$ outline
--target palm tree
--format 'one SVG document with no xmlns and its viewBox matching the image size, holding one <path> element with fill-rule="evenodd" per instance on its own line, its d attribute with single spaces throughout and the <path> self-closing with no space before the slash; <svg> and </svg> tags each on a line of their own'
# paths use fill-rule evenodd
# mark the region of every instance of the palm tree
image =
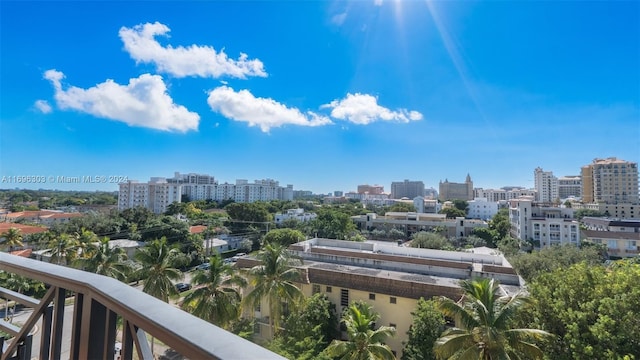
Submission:
<svg viewBox="0 0 640 360">
<path fill-rule="evenodd" d="M 13 251 L 13 248 L 17 246 L 19 247 L 23 246 L 22 241 L 23 237 L 19 228 L 10 228 L 0 236 L 1 237 L 5 238 L 5 244 L 8 248 L 9 252 Z"/>
<path fill-rule="evenodd" d="M 458 303 L 443 297 L 438 304 L 438 308 L 444 315 L 455 319 L 456 327 L 446 330 L 436 342 L 434 348 L 435 355 L 443 359 L 480 359 L 484 360 L 503 359 L 542 358 L 544 353 L 530 340 L 540 340 L 553 336 L 545 331 L 534 329 L 509 329 L 518 309 L 523 305 L 529 303 L 529 298 L 520 293 L 513 296 L 501 295 L 501 290 L 496 280 L 486 279 L 466 280 L 460 284 L 464 292 L 463 303 Z"/>
<path fill-rule="evenodd" d="M 240 315 L 241 296 L 238 288 L 246 286 L 246 280 L 239 275 L 235 274 L 231 266 L 223 262 L 220 256 L 217 254 L 210 259 L 210 267 L 206 270 L 197 270 L 191 280 L 196 288 L 184 298 L 182 307 L 193 314 L 216 325 L 226 328 L 230 322 L 238 318 Z"/>
<path fill-rule="evenodd" d="M 121 281 L 126 281 L 127 277 L 133 269 L 132 265 L 123 249 L 116 247 L 109 247 L 109 238 L 105 237 L 97 244 L 93 243 L 88 245 L 82 257 L 76 260 L 76 264 L 82 269 L 86 271 L 114 278 Z"/>
<path fill-rule="evenodd" d="M 78 247 L 78 243 L 76 239 L 72 237 L 67 234 L 61 234 L 52 240 L 49 244 L 49 248 L 48 252 L 51 256 L 51 260 L 56 260 L 59 266 L 64 259 L 66 265 L 70 263 L 77 257 Z"/>
<path fill-rule="evenodd" d="M 173 282 L 183 278 L 182 272 L 176 268 L 180 262 L 180 252 L 176 247 L 172 247 L 167 244 L 166 236 L 152 241 L 135 253 L 134 257 L 140 263 L 141 267 L 138 271 L 141 279 L 144 279 L 143 292 L 155 297 L 165 302 L 169 302 L 169 297 L 177 296 L 178 292 Z M 151 339 L 151 352 L 154 353 L 154 345 L 155 341 L 153 337 Z"/>
<path fill-rule="evenodd" d="M 153 296 L 165 302 L 169 302 L 169 297 L 179 295 L 172 281 L 176 281 L 183 278 L 182 272 L 175 267 L 180 265 L 178 263 L 179 252 L 177 248 L 168 246 L 165 236 L 160 239 L 152 241 L 138 251 L 135 255 L 135 259 L 140 263 L 141 267 L 139 270 L 140 279 L 144 279 L 143 292 Z"/>
<path fill-rule="evenodd" d="M 263 299 L 267 300 L 270 313 L 269 321 L 272 335 L 278 330 L 281 318 L 283 314 L 283 303 L 285 303 L 293 309 L 303 297 L 301 290 L 294 283 L 300 280 L 300 274 L 298 270 L 292 266 L 297 263 L 301 263 L 300 259 L 293 258 L 286 247 L 276 244 L 265 244 L 263 248 L 256 257 L 262 264 L 255 266 L 249 270 L 250 284 L 253 288 L 246 296 L 244 300 L 248 306 L 254 308 L 258 306 Z"/>
<path fill-rule="evenodd" d="M 84 228 L 82 228 L 80 232 L 75 234 L 75 238 L 77 242 L 77 246 L 80 253 L 84 255 L 85 251 L 96 243 L 100 241 L 97 235 L 93 232 Z"/>
<path fill-rule="evenodd" d="M 381 316 L 373 310 L 372 306 L 364 302 L 354 302 L 347 309 L 343 315 L 341 322 L 345 325 L 349 341 L 334 340 L 325 350 L 326 354 L 334 358 L 339 357 L 342 359 L 357 360 L 394 360 L 395 356 L 388 345 L 384 345 L 384 340 L 388 337 L 395 335 L 395 328 L 387 326 L 382 326 L 374 330 L 375 322 Z"/>
</svg>

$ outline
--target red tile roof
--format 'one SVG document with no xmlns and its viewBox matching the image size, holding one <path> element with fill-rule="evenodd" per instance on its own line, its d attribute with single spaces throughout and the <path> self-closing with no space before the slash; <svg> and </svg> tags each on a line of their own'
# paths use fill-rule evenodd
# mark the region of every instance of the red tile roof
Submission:
<svg viewBox="0 0 640 360">
<path fill-rule="evenodd" d="M 198 234 L 204 232 L 207 228 L 207 226 L 202 225 L 198 225 L 196 226 L 190 226 L 189 231 L 192 234 Z"/>
<path fill-rule="evenodd" d="M 21 230 L 22 235 L 26 235 L 45 232 L 49 229 L 42 227 L 34 226 L 12 223 L 0 223 L 0 234 L 3 234 L 11 228 L 15 228 Z"/>
<path fill-rule="evenodd" d="M 10 252 L 11 255 L 14 255 L 29 258 L 32 252 L 32 249 L 22 249 L 24 250 L 19 250 Z"/>
</svg>

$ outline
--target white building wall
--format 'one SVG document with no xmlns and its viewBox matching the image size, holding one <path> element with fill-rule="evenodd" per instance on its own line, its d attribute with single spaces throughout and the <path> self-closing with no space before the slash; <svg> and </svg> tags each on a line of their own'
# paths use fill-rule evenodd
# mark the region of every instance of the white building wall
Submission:
<svg viewBox="0 0 640 360">
<path fill-rule="evenodd" d="M 468 211 L 467 218 L 487 220 L 492 218 L 498 211 L 498 203 L 489 201 L 485 198 L 475 198 L 474 200 L 468 201 Z"/>
</svg>

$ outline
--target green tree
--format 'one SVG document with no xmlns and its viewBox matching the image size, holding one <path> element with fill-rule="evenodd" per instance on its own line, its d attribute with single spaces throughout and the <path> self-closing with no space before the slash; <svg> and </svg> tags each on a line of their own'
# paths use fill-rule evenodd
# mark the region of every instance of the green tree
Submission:
<svg viewBox="0 0 640 360">
<path fill-rule="evenodd" d="M 12 227 L 0 235 L 0 238 L 4 238 L 4 245 L 7 246 L 9 252 L 13 251 L 14 248 L 23 246 L 23 237 L 20 229 Z"/>
<path fill-rule="evenodd" d="M 246 280 L 233 271 L 230 265 L 224 263 L 219 255 L 217 254 L 210 258 L 210 267 L 206 270 L 196 270 L 191 280 L 195 287 L 195 289 L 185 297 L 182 304 L 182 308 L 196 316 L 201 318 L 223 328 L 228 328 L 229 324 L 239 318 L 241 306 L 241 297 L 239 289 L 246 286 Z"/>
<path fill-rule="evenodd" d="M 390 348 L 383 342 L 389 337 L 395 335 L 395 328 L 386 326 L 382 326 L 374 330 L 375 322 L 380 318 L 379 314 L 374 311 L 371 305 L 361 301 L 351 303 L 342 316 L 342 322 L 345 326 L 348 339 L 347 341 L 333 340 L 329 346 L 325 349 L 325 353 L 334 358 L 339 357 L 342 359 L 361 360 L 394 360 L 395 357 Z"/>
<path fill-rule="evenodd" d="M 506 236 L 498 241 L 498 249 L 506 256 L 511 256 L 519 253 L 520 249 L 520 241 L 510 236 Z"/>
<path fill-rule="evenodd" d="M 462 304 L 447 298 L 441 298 L 438 304 L 439 309 L 444 315 L 455 319 L 456 326 L 445 331 L 435 344 L 434 351 L 439 358 L 472 359 L 495 359 L 543 358 L 543 353 L 531 340 L 541 340 L 551 337 L 550 333 L 535 329 L 511 329 L 510 327 L 519 309 L 524 305 L 530 302 L 530 299 L 521 293 L 514 296 L 500 296 L 501 290 L 497 281 L 492 279 L 482 278 L 482 279 L 461 281 L 461 286 L 464 292 L 464 299 Z"/>
<path fill-rule="evenodd" d="M 402 360 L 435 360 L 436 358 L 433 349 L 435 342 L 440 336 L 445 329 L 445 319 L 438 309 L 436 301 L 421 299 L 418 300 L 416 311 L 412 312 L 413 318 L 413 323 L 408 332 L 408 340 L 403 350 Z"/>
<path fill-rule="evenodd" d="M 138 277 L 143 279 L 143 292 L 155 297 L 167 303 L 170 297 L 179 295 L 173 283 L 183 278 L 182 272 L 176 268 L 185 263 L 178 249 L 174 246 L 168 245 L 166 237 L 163 237 L 149 242 L 135 253 L 135 259 L 140 263 L 141 267 L 138 271 Z M 152 336 L 151 343 L 151 352 L 154 353 L 154 344 L 155 342 Z"/>
<path fill-rule="evenodd" d="M 226 212 L 233 221 L 228 225 L 232 232 L 232 233 L 245 232 L 250 226 L 259 227 L 263 227 L 272 220 L 271 215 L 268 211 L 264 203 L 257 202 L 253 203 L 231 203 L 225 207 Z"/>
<path fill-rule="evenodd" d="M 315 236 L 322 238 L 339 239 L 343 240 L 347 239 L 356 233 L 356 226 L 348 214 L 334 209 L 326 208 L 322 208 L 317 213 L 318 217 L 308 223 L 308 235 Z"/>
<path fill-rule="evenodd" d="M 268 348 L 290 359 L 303 360 L 311 360 L 320 358 L 322 352 L 333 339 L 337 338 L 338 320 L 333 306 L 325 294 L 318 293 L 310 297 L 305 299 L 300 307 L 287 316 L 283 324 L 283 330 L 273 341 L 269 343 Z"/>
<path fill-rule="evenodd" d="M 520 326 L 538 327 L 554 333 L 558 336 L 546 347 L 547 358 L 563 360 L 594 359 L 637 359 L 640 354 L 640 285 L 640 265 L 630 260 L 622 260 L 609 267 L 582 262 L 569 267 L 560 267 L 550 272 L 539 275 L 528 286 L 531 296 L 536 299 L 534 306 L 528 309 L 521 318 Z"/>
<path fill-rule="evenodd" d="M 300 272 L 293 266 L 302 262 L 292 257 L 287 248 L 281 245 L 266 243 L 256 256 L 260 263 L 249 270 L 248 274 L 250 279 L 250 284 L 253 288 L 246 296 L 244 300 L 252 309 L 258 306 L 263 299 L 267 300 L 270 315 L 269 320 L 272 334 L 277 334 L 280 328 L 280 324 L 283 313 L 283 303 L 288 305 L 289 309 L 294 310 L 303 297 L 301 290 L 296 286 L 295 282 L 300 281 Z"/>
<path fill-rule="evenodd" d="M 397 202 L 392 205 L 385 211 L 390 212 L 415 212 L 416 210 L 415 206 L 411 203 L 403 202 Z"/>
<path fill-rule="evenodd" d="M 76 259 L 75 264 L 80 268 L 86 271 L 114 278 L 121 281 L 126 281 L 128 276 L 133 270 L 133 266 L 122 248 L 114 247 L 109 247 L 109 238 L 105 237 L 97 243 L 91 243 L 85 250 L 82 257 Z"/>
<path fill-rule="evenodd" d="M 497 248 L 497 245 L 500 240 L 498 232 L 494 230 L 487 228 L 475 228 L 472 234 L 482 239 L 486 242 L 487 246 L 493 248 Z"/>
<path fill-rule="evenodd" d="M 468 202 L 464 200 L 454 199 L 453 202 L 455 208 L 465 212 L 465 215 L 468 211 Z"/>
<path fill-rule="evenodd" d="M 604 261 L 603 255 L 599 253 L 598 249 L 594 247 L 586 246 L 579 248 L 573 245 L 568 244 L 561 246 L 554 246 L 529 253 L 522 253 L 509 257 L 509 261 L 518 274 L 522 276 L 528 283 L 541 274 L 549 273 L 558 268 L 567 268 L 572 265 L 580 262 L 585 261 L 592 266 L 600 264 Z"/>
<path fill-rule="evenodd" d="M 60 234 L 60 235 L 52 239 L 52 241 L 48 244 L 49 248 L 48 252 L 51 256 L 51 260 L 56 262 L 59 265 L 63 263 L 66 264 L 70 264 L 77 258 L 78 254 L 78 241 L 73 237 L 67 234 Z"/>
<path fill-rule="evenodd" d="M 285 246 L 288 246 L 295 243 L 300 242 L 305 240 L 305 235 L 300 231 L 287 228 L 283 228 L 281 229 L 275 229 L 271 230 L 264 236 L 263 240 L 265 243 L 278 244 Z"/>
<path fill-rule="evenodd" d="M 412 236 L 412 240 L 410 244 L 411 247 L 420 248 L 432 249 L 445 250 L 455 250 L 451 242 L 441 235 L 435 233 L 423 231 L 416 233 Z"/>
<path fill-rule="evenodd" d="M 445 208 L 439 211 L 440 214 L 446 214 L 447 218 L 451 219 L 459 217 L 465 217 L 466 214 L 464 210 L 461 210 L 454 207 L 455 208 Z"/>
<path fill-rule="evenodd" d="M 509 218 L 509 214 L 508 209 L 500 209 L 497 214 L 493 216 L 489 222 L 489 229 L 496 232 L 495 243 L 497 244 L 499 240 L 505 238 L 510 232 L 511 226 Z"/>
<path fill-rule="evenodd" d="M 574 212 L 574 216 L 577 220 L 581 221 L 583 217 L 602 217 L 606 215 L 598 210 L 586 209 L 578 209 Z"/>
<path fill-rule="evenodd" d="M 144 279 L 143 292 L 153 296 L 165 302 L 169 302 L 169 297 L 179 295 L 172 281 L 177 281 L 183 278 L 182 272 L 176 268 L 180 266 L 180 254 L 177 248 L 169 246 L 165 237 L 149 242 L 135 253 L 135 259 L 140 263 L 141 267 L 138 271 L 140 278 Z"/>
</svg>

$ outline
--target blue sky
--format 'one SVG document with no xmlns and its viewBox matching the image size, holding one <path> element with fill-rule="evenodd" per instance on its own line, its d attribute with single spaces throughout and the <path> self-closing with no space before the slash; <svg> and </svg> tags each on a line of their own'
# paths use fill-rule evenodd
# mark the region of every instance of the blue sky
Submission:
<svg viewBox="0 0 640 360">
<path fill-rule="evenodd" d="M 469 172 L 476 187 L 533 186 L 533 169 L 538 166 L 559 176 L 575 174 L 594 158 L 615 156 L 636 163 L 640 158 L 640 2 L 520 1 L 357 1 L 85 2 L 0 1 L 0 176 L 124 176 L 146 182 L 150 176 L 171 176 L 175 171 L 213 174 L 220 182 L 272 178 L 300 189 L 322 192 L 355 190 L 358 184 L 382 184 L 388 192 L 392 181 L 413 179 L 437 188 L 439 180 L 462 182 Z M 47 182 L 29 188 L 88 189 L 117 190 L 116 184 L 59 184 Z M 6 180 L 0 188 L 25 187 Z"/>
</svg>

